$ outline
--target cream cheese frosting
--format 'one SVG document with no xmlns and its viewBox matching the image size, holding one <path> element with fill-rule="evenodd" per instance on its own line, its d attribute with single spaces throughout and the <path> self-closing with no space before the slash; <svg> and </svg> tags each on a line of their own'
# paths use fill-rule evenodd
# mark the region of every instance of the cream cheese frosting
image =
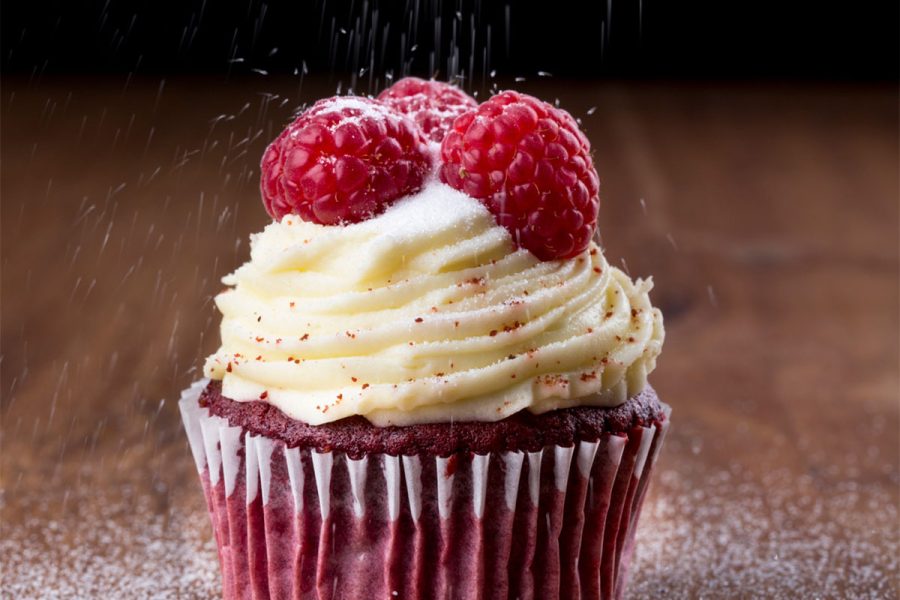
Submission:
<svg viewBox="0 0 900 600">
<path fill-rule="evenodd" d="M 289 416 L 313 425 L 359 414 L 379 426 L 452 421 L 497 421 L 523 409 L 538 413 L 576 405 L 616 406 L 643 389 L 665 339 L 661 312 L 650 304 L 651 280 L 633 280 L 608 263 L 595 243 L 573 259 L 543 262 L 515 246 L 510 235 L 478 201 L 435 180 L 418 193 L 401 200 L 376 218 L 344 226 L 323 226 L 288 215 L 251 238 L 251 260 L 222 280 L 229 288 L 215 298 L 222 315 L 221 348 L 206 360 L 205 375 L 223 381 L 223 395 L 236 401 L 265 400 Z"/>
</svg>

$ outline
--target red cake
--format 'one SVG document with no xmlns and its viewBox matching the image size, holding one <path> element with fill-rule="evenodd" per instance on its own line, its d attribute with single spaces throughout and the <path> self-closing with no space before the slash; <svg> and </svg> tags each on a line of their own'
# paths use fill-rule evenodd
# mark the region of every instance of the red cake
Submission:
<svg viewBox="0 0 900 600">
<path fill-rule="evenodd" d="M 222 417 L 245 433 L 277 440 L 291 448 L 300 447 L 322 452 L 343 452 L 356 459 L 370 454 L 448 456 L 461 452 L 483 454 L 496 452 L 537 451 L 548 446 L 571 446 L 581 441 L 596 441 L 605 434 L 625 436 L 633 430 L 645 427 L 660 426 L 665 419 L 665 411 L 655 392 L 649 387 L 619 406 L 612 408 L 574 407 L 536 415 L 524 410 L 497 422 L 466 422 L 377 427 L 361 416 L 348 417 L 339 421 L 313 426 L 286 416 L 270 404 L 262 401 L 236 402 L 223 396 L 220 381 L 210 381 L 200 397 L 200 406 L 208 408 L 211 415 Z"/>
<path fill-rule="evenodd" d="M 594 599 L 623 596 L 640 506 L 668 425 L 668 410 L 647 382 L 665 338 L 661 314 L 649 302 L 650 281 L 633 280 L 607 263 L 594 241 L 599 182 L 587 139 L 567 112 L 516 91 L 500 93 L 479 105 L 457 88 L 439 82 L 404 79 L 375 99 L 335 98 L 321 101 L 300 116 L 272 143 L 262 160 L 261 191 L 274 222 L 252 239 L 250 260 L 223 281 L 229 288 L 216 298 L 222 316 L 222 348 L 206 360 L 204 379 L 185 391 L 180 405 L 216 533 L 225 598 Z"/>
</svg>

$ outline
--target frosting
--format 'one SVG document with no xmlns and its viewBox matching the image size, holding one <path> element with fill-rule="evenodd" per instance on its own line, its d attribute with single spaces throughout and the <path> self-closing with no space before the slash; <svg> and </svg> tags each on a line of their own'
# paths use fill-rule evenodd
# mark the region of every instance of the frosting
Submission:
<svg viewBox="0 0 900 600">
<path fill-rule="evenodd" d="M 608 264 L 596 244 L 573 259 L 542 262 L 526 251 L 516 249 L 509 234 L 478 201 L 439 182 L 431 182 L 420 192 L 398 202 L 374 219 L 341 227 L 317 225 L 289 215 L 251 238 L 251 260 L 222 280 L 229 288 L 215 298 L 222 315 L 222 347 L 205 362 L 206 375 L 223 381 L 223 395 L 236 401 L 265 400 L 291 417 L 315 425 L 358 414 L 378 425 L 457 421 L 496 421 L 524 409 L 537 413 L 578 405 L 615 406 L 642 390 L 665 338 L 661 313 L 649 303 L 650 280 L 634 280 Z"/>
</svg>

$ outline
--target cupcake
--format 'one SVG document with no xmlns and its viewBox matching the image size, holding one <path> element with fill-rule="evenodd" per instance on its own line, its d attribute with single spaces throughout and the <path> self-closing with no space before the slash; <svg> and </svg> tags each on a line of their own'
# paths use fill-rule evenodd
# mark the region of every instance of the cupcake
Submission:
<svg viewBox="0 0 900 600">
<path fill-rule="evenodd" d="M 229 287 L 215 299 L 222 316 L 220 349 L 205 361 L 205 378 L 183 393 L 180 406 L 215 531 L 225 598 L 404 599 L 591 599 L 623 596 L 636 525 L 652 468 L 668 427 L 668 410 L 647 382 L 665 337 L 661 314 L 649 301 L 650 281 L 633 280 L 607 262 L 594 239 L 599 185 L 588 141 L 570 114 L 525 94 L 505 91 L 479 104 L 456 88 L 437 81 L 402 80 L 377 98 L 341 97 L 319 101 L 295 120 L 268 148 L 262 160 L 261 192 L 273 222 L 251 239 L 251 259 L 222 281 Z"/>
</svg>

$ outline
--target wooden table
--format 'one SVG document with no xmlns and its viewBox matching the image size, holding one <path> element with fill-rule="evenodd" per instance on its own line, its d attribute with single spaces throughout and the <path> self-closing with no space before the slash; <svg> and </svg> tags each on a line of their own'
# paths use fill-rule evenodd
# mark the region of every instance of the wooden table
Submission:
<svg viewBox="0 0 900 600">
<path fill-rule="evenodd" d="M 892 87 L 598 84 L 544 80 L 518 87 L 561 102 L 588 128 L 603 183 L 600 227 L 609 258 L 635 275 L 655 275 L 654 301 L 664 310 L 668 336 L 653 383 L 674 409 L 672 431 L 642 520 L 631 597 L 897 597 L 898 592 L 898 416 L 898 127 L 896 90 Z M 261 78 L 246 80 L 9 80 L 2 85 L 2 103 L 2 540 L 3 596 L 215 597 L 218 571 L 205 508 L 176 407 L 178 392 L 198 376 L 202 358 L 217 346 L 219 317 L 211 301 L 223 276 L 247 257 L 249 235 L 267 222 L 257 192 L 259 156 L 297 105 L 333 90 L 332 84 Z"/>
</svg>

